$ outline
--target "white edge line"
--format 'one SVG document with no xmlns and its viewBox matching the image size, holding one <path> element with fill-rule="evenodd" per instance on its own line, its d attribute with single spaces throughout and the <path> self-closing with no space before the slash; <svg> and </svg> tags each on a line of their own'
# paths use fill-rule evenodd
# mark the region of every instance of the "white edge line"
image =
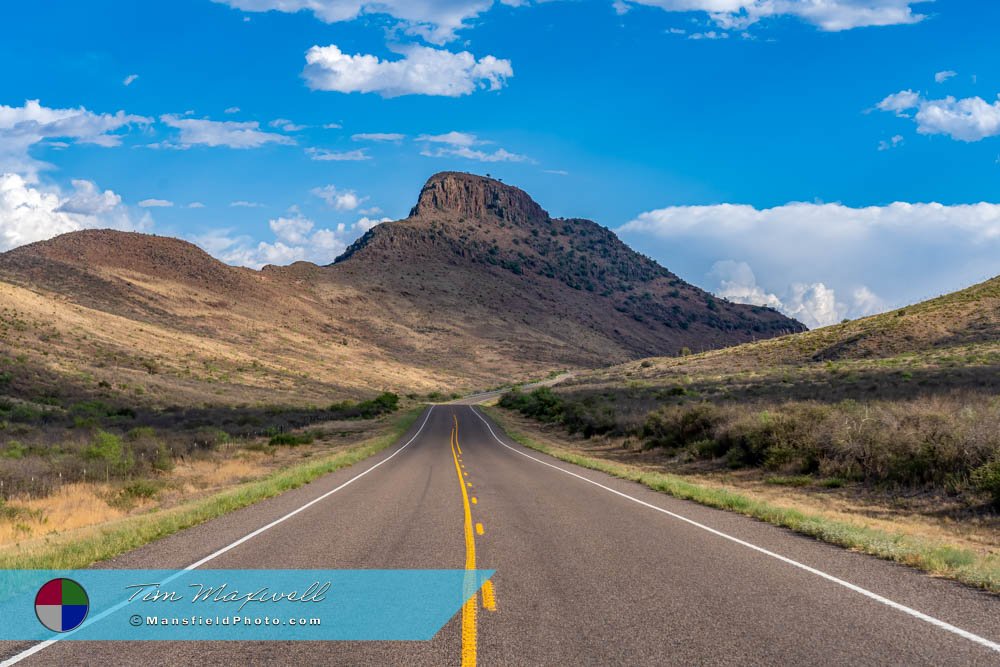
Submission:
<svg viewBox="0 0 1000 667">
<path fill-rule="evenodd" d="M 683 516 L 646 502 L 573 472 L 530 455 L 503 442 L 494 431 L 489 422 L 471 405 L 472 412 L 485 424 L 496 441 L 508 449 L 527 458 L 596 486 L 609 492 L 682 521 L 720 537 L 768 556 L 837 584 L 880 603 L 997 652 L 1000 652 L 1000 644 L 955 626 L 936 618 L 812 567 L 735 537 Z"/>
<path fill-rule="evenodd" d="M 291 518 L 335 493 L 389 461 L 415 441 L 423 430 L 435 406 L 431 404 L 424 419 L 416 433 L 409 440 L 390 455 L 349 480 L 285 515 L 258 529 L 186 567 L 159 583 L 164 584 L 179 577 L 184 573 L 195 569 Z M 128 605 L 127 600 L 107 610 L 90 620 L 78 629 L 65 635 L 40 642 L 0 663 L 0 667 L 9 667 L 35 654 Z"/>
</svg>

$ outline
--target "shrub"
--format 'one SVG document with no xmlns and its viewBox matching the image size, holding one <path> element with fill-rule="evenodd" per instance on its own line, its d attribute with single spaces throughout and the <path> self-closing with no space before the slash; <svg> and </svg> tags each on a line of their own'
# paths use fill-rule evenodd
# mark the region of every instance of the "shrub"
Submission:
<svg viewBox="0 0 1000 667">
<path fill-rule="evenodd" d="M 134 464 L 134 458 L 130 448 L 126 447 L 119 436 L 103 431 L 98 431 L 90 444 L 83 450 L 82 455 L 84 459 L 104 462 L 117 474 L 124 474 L 131 470 Z"/>
<path fill-rule="evenodd" d="M 314 442 L 315 438 L 314 434 L 310 433 L 299 434 L 283 433 L 274 436 L 270 438 L 269 445 L 274 446 L 296 446 L 310 444 Z"/>
<path fill-rule="evenodd" d="M 648 414 L 641 431 L 647 448 L 661 447 L 671 449 L 683 447 L 698 442 L 714 439 L 715 430 L 722 421 L 722 417 L 718 409 L 709 404 L 700 404 L 688 407 L 664 407 Z"/>
<path fill-rule="evenodd" d="M 1000 510 L 1000 456 L 991 461 L 977 468 L 972 473 L 972 479 L 973 483 L 978 490 L 989 493 L 991 495 L 993 507 Z"/>
<path fill-rule="evenodd" d="M 6 446 L 0 454 L 3 458 L 12 459 L 22 459 L 28 452 L 28 448 L 20 442 L 16 440 L 11 440 Z"/>
</svg>

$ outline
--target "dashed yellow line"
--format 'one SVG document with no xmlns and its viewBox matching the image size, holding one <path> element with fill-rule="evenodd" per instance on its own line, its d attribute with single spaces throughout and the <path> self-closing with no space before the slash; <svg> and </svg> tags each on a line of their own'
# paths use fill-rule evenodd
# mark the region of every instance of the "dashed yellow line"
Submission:
<svg viewBox="0 0 1000 667">
<path fill-rule="evenodd" d="M 469 497 L 466 487 L 462 482 L 463 477 L 459 461 L 458 428 L 457 417 L 453 416 L 455 423 L 451 433 L 452 452 L 463 498 L 466 557 L 465 570 L 472 571 L 476 570 L 475 542 Z M 477 596 L 474 591 L 462 606 L 462 667 L 475 667 L 477 660 Z"/>
<path fill-rule="evenodd" d="M 476 523 L 475 526 L 476 534 L 480 536 L 484 534 L 484 528 L 482 524 L 483 523 Z"/>
<path fill-rule="evenodd" d="M 483 605 L 487 610 L 492 612 L 496 611 L 496 604 L 494 588 L 491 580 L 487 580 L 482 587 L 482 593 Z"/>
<path fill-rule="evenodd" d="M 471 503 L 474 505 L 478 503 L 478 501 L 476 497 L 472 497 L 471 499 Z"/>
</svg>

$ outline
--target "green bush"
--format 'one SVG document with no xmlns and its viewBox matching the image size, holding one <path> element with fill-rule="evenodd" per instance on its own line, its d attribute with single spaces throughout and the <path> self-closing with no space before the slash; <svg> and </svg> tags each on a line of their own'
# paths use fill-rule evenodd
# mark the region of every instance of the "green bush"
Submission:
<svg viewBox="0 0 1000 667">
<path fill-rule="evenodd" d="M 130 471 L 134 465 L 134 459 L 131 449 L 126 447 L 119 436 L 103 431 L 98 431 L 90 444 L 83 450 L 82 455 L 84 459 L 102 462 L 108 465 L 112 471 L 118 474 L 124 474 Z"/>
<path fill-rule="evenodd" d="M 709 404 L 700 404 L 692 406 L 678 407 L 667 406 L 648 414 L 642 428 L 642 435 L 645 439 L 645 448 L 660 447 L 670 449 L 680 448 L 696 442 L 714 439 L 714 431 L 721 421 L 721 415 L 715 407 Z"/>
<path fill-rule="evenodd" d="M 28 452 L 28 448 L 20 442 L 16 440 L 10 440 L 0 454 L 3 458 L 12 459 L 22 459 Z"/>
<path fill-rule="evenodd" d="M 989 493 L 991 495 L 993 506 L 1000 511 L 1000 456 L 988 463 L 977 468 L 973 471 L 971 476 L 973 483 L 978 490 Z"/>
<path fill-rule="evenodd" d="M 314 442 L 315 438 L 314 434 L 310 433 L 299 434 L 283 433 L 274 436 L 270 438 L 269 445 L 274 446 L 296 446 L 310 444 Z"/>
</svg>

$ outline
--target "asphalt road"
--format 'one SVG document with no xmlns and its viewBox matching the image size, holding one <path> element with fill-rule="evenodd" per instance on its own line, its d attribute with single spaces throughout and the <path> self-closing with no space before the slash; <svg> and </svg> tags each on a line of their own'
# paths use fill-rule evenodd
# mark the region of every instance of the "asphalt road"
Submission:
<svg viewBox="0 0 1000 667">
<path fill-rule="evenodd" d="M 823 544 L 753 520 L 663 496 L 638 485 L 565 464 L 514 444 L 472 406 L 443 404 L 419 419 L 400 443 L 377 456 L 288 493 L 163 539 L 101 566 L 115 568 L 295 568 L 495 568 L 492 589 L 473 599 L 431 642 L 337 643 L 56 642 L 50 645 L 0 644 L 0 656 L 28 665 L 243 664 L 348 665 L 608 665 L 999 665 L 1000 598 L 899 566 Z M 318 502 L 232 547 L 236 542 L 322 496 Z"/>
</svg>

